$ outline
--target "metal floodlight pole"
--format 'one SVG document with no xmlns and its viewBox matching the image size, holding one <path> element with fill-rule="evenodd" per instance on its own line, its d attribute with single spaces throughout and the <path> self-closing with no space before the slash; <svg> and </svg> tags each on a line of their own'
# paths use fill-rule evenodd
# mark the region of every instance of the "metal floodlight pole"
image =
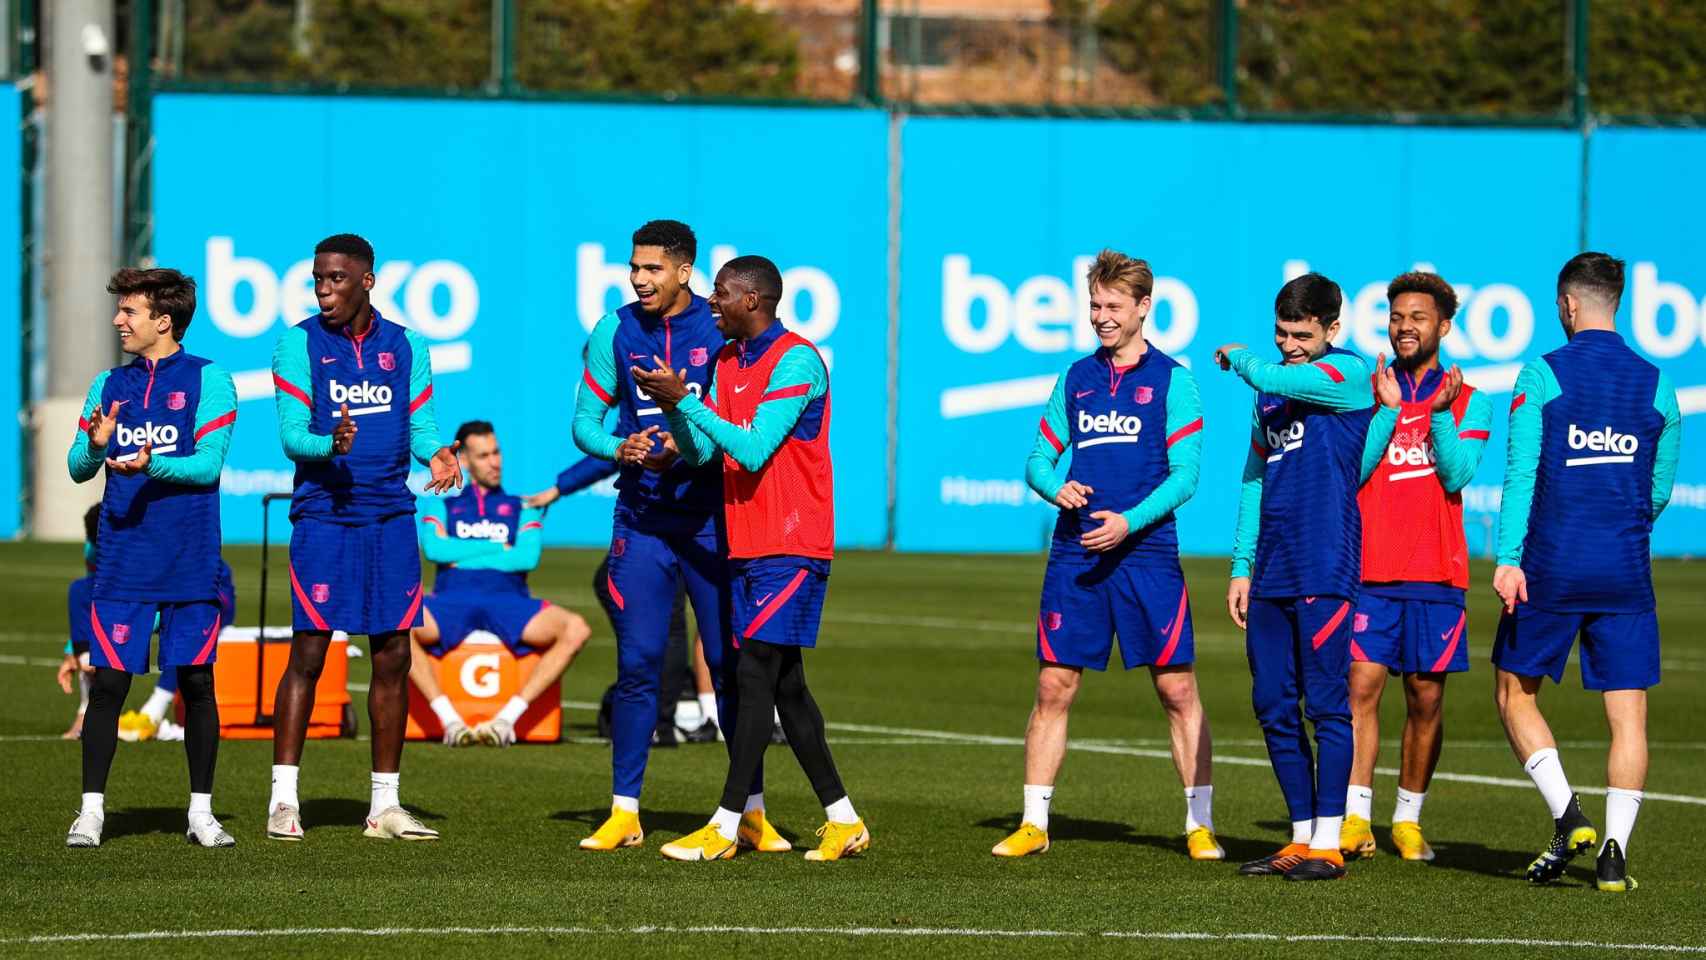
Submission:
<svg viewBox="0 0 1706 960">
<path fill-rule="evenodd" d="M 861 0 L 860 60 L 860 97 L 866 105 L 880 105 L 883 100 L 880 73 L 879 40 L 880 0 Z"/>
<path fill-rule="evenodd" d="M 515 64 L 515 43 L 517 27 L 517 13 L 515 0 L 492 0 L 491 26 L 492 32 L 492 57 L 490 85 L 495 92 L 504 95 L 512 94 L 517 87 Z"/>
<path fill-rule="evenodd" d="M 126 107 L 126 125 L 124 229 L 123 263 L 136 266 L 151 264 L 154 221 L 152 201 L 152 161 L 154 150 L 152 127 L 152 104 L 156 13 L 154 0 L 132 0 Z"/>
</svg>

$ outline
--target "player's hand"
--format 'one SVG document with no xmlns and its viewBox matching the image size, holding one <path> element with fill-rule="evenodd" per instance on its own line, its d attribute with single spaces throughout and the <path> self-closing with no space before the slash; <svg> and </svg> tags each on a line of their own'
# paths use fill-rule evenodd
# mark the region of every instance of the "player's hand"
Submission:
<svg viewBox="0 0 1706 960">
<path fill-rule="evenodd" d="M 1081 545 L 1092 552 L 1105 552 L 1119 545 L 1130 531 L 1129 523 L 1122 514 L 1107 510 L 1099 510 L 1090 515 L 1092 519 L 1098 519 L 1102 521 L 1101 525 L 1085 534 L 1081 538 Z"/>
<path fill-rule="evenodd" d="M 618 447 L 616 461 L 625 465 L 642 465 L 646 458 L 651 455 L 655 443 L 653 438 L 660 428 L 656 426 L 650 426 L 630 435 Z"/>
<path fill-rule="evenodd" d="M 111 458 L 106 459 L 106 464 L 111 471 L 121 476 L 130 476 L 143 473 L 151 459 L 151 443 L 145 443 L 132 458 L 122 461 Z"/>
<path fill-rule="evenodd" d="M 1054 499 L 1055 504 L 1064 509 L 1079 509 L 1088 505 L 1088 496 L 1093 492 L 1093 488 L 1077 481 L 1069 480 L 1060 488 Z"/>
<path fill-rule="evenodd" d="M 524 498 L 524 505 L 531 508 L 546 508 L 561 498 L 561 492 L 554 486 Z"/>
<path fill-rule="evenodd" d="M 1227 605 L 1230 616 L 1234 623 L 1241 629 L 1245 629 L 1247 625 L 1247 619 L 1251 581 L 1249 577 L 1233 577 L 1230 582 L 1227 597 Z"/>
<path fill-rule="evenodd" d="M 430 459 L 428 466 L 432 476 L 424 488 L 429 492 L 434 493 L 443 493 L 455 488 L 460 489 L 463 483 L 463 473 L 456 454 L 461 442 L 456 440 L 450 445 L 439 448 Z"/>
<path fill-rule="evenodd" d="M 685 378 L 686 369 L 674 373 L 661 359 L 654 356 L 655 369 L 645 370 L 636 366 L 631 368 L 631 372 L 637 382 L 664 410 L 673 410 L 679 402 L 689 392 Z"/>
<path fill-rule="evenodd" d="M 344 455 L 349 453 L 353 445 L 357 429 L 349 414 L 349 409 L 347 403 L 340 405 L 341 421 L 334 427 L 333 436 L 333 455 Z"/>
<path fill-rule="evenodd" d="M 1454 364 L 1442 379 L 1440 384 L 1432 398 L 1430 406 L 1433 412 L 1439 412 L 1449 410 L 1455 402 L 1461 391 L 1463 384 L 1463 376 L 1460 367 Z"/>
<path fill-rule="evenodd" d="M 1383 406 L 1394 409 L 1399 408 L 1402 402 L 1402 393 L 1393 368 L 1387 365 L 1385 353 L 1379 353 L 1375 377 L 1375 391 L 1378 402 Z"/>
<path fill-rule="evenodd" d="M 91 446 L 102 449 L 107 447 L 117 426 L 117 414 L 120 407 L 125 401 L 114 400 L 104 415 L 98 403 L 95 407 L 87 424 L 86 432 Z"/>
<path fill-rule="evenodd" d="M 1215 350 L 1213 356 L 1213 362 L 1223 370 L 1231 370 L 1230 354 L 1234 351 L 1246 348 L 1244 344 L 1234 342 L 1225 344 Z"/>
<path fill-rule="evenodd" d="M 1525 573 L 1520 567 L 1508 565 L 1499 565 L 1494 572 L 1493 588 L 1503 603 L 1505 614 L 1514 613 L 1517 606 L 1528 601 L 1528 592 Z"/>
<path fill-rule="evenodd" d="M 657 434 L 656 439 L 662 443 L 662 449 L 647 455 L 642 462 L 643 466 L 647 469 L 656 472 L 664 472 L 679 459 L 679 450 L 670 432 L 665 431 Z"/>
<path fill-rule="evenodd" d="M 59 686 L 63 693 L 68 695 L 73 692 L 72 679 L 79 670 L 80 665 L 75 654 L 67 654 L 57 669 L 56 678 Z"/>
</svg>

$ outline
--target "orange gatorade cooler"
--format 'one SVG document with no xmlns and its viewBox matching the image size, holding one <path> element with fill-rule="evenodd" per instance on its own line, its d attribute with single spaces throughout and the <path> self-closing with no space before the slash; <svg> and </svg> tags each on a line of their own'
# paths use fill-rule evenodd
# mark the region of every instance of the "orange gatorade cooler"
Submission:
<svg viewBox="0 0 1706 960">
<path fill-rule="evenodd" d="M 228 627 L 220 633 L 214 667 L 215 691 L 220 715 L 221 737 L 232 739 L 272 739 L 272 720 L 277 686 L 289 660 L 291 630 L 286 627 L 268 627 L 263 641 L 257 628 Z M 356 730 L 354 710 L 348 688 L 348 635 L 338 631 L 333 636 L 316 689 L 315 704 L 306 733 L 309 738 L 354 737 Z"/>
<path fill-rule="evenodd" d="M 443 692 L 470 727 L 492 718 L 518 692 L 540 662 L 538 654 L 517 658 L 493 635 L 477 630 L 442 659 L 429 657 Z M 514 726 L 518 742 L 557 742 L 561 737 L 562 719 L 560 681 L 552 683 L 529 707 Z M 411 683 L 406 738 L 411 739 L 442 739 L 443 727 L 420 691 Z"/>
</svg>

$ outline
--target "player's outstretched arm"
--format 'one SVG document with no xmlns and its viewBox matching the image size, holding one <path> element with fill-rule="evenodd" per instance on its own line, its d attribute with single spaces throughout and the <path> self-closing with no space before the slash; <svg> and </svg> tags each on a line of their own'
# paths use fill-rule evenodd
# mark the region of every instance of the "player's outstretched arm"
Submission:
<svg viewBox="0 0 1706 960">
<path fill-rule="evenodd" d="M 1370 371 L 1360 357 L 1345 353 L 1331 353 L 1312 363 L 1290 365 L 1264 360 L 1249 348 L 1238 348 L 1228 354 L 1230 369 L 1259 392 L 1293 399 L 1341 411 L 1366 409 L 1374 403 Z"/>
<path fill-rule="evenodd" d="M 1174 512 L 1193 496 L 1199 482 L 1204 422 L 1200 396 L 1194 376 L 1183 365 L 1173 369 L 1167 394 L 1166 419 L 1166 448 L 1168 463 L 1168 477 L 1147 496 L 1124 514 L 1130 531 L 1142 530 Z"/>
<path fill-rule="evenodd" d="M 532 571 L 538 566 L 542 552 L 543 511 L 526 508 L 520 515 L 516 541 L 512 547 L 458 565 L 463 569 L 481 569 L 512 573 L 524 573 Z"/>
<path fill-rule="evenodd" d="M 460 565 L 468 562 L 502 553 L 506 545 L 488 540 L 454 537 L 449 534 L 447 512 L 443 501 L 437 498 L 419 498 L 417 502 L 421 524 L 419 540 L 424 554 L 430 563 Z"/>
<path fill-rule="evenodd" d="M 607 314 L 593 329 L 583 350 L 584 370 L 577 394 L 571 432 L 577 447 L 587 454 L 605 460 L 614 461 L 623 438 L 611 435 L 604 427 L 605 413 L 617 403 L 618 380 L 614 348 L 614 338 L 619 321 L 615 314 Z"/>
<path fill-rule="evenodd" d="M 1660 372 L 1654 405 L 1665 421 L 1655 453 L 1652 496 L 1653 518 L 1657 519 L 1670 500 L 1680 457 L 1681 431 L 1681 417 L 1675 390 L 1668 378 Z"/>
<path fill-rule="evenodd" d="M 315 434 L 311 432 L 312 381 L 310 372 L 306 330 L 296 326 L 287 329 L 276 345 L 273 360 L 273 378 L 281 444 L 286 456 L 293 461 L 329 460 L 333 455 L 333 437 L 329 434 Z"/>
<path fill-rule="evenodd" d="M 93 478 L 100 470 L 106 454 L 106 444 L 114 427 L 111 416 L 102 411 L 100 405 L 105 384 L 111 371 L 102 371 L 92 383 L 80 416 L 77 430 L 68 453 L 68 471 L 74 482 L 83 483 Z M 116 415 L 116 403 L 112 414 Z"/>
<path fill-rule="evenodd" d="M 1061 496 L 1067 485 L 1060 480 L 1056 473 L 1057 464 L 1065 449 L 1065 440 L 1070 435 L 1065 407 L 1065 376 L 1061 374 L 1057 379 L 1039 423 L 1037 433 L 1031 453 L 1027 457 L 1025 476 L 1029 487 L 1048 503 L 1071 509 L 1087 505 L 1082 485 L 1074 483 L 1062 502 Z"/>
<path fill-rule="evenodd" d="M 1242 475 L 1230 575 L 1234 578 L 1251 578 L 1260 526 L 1261 497 L 1268 451 L 1259 419 L 1259 411 L 1253 409 L 1251 443 Z"/>
<path fill-rule="evenodd" d="M 796 345 L 788 350 L 775 366 L 750 427 L 742 427 L 722 419 L 711 408 L 689 393 L 676 405 L 681 417 L 748 472 L 755 472 L 763 468 L 795 427 L 810 402 L 825 395 L 828 389 L 827 373 L 816 351 L 807 345 Z"/>
<path fill-rule="evenodd" d="M 211 486 L 218 481 L 226 458 L 237 417 L 237 398 L 232 377 L 216 364 L 208 363 L 202 368 L 200 397 L 195 418 L 195 451 L 185 456 L 154 456 L 149 459 L 144 472 L 153 479 L 191 486 Z"/>
<path fill-rule="evenodd" d="M 1528 363 L 1519 374 L 1511 403 L 1506 470 L 1502 490 L 1497 557 L 1498 566 L 1520 567 L 1528 529 L 1537 469 L 1542 445 L 1543 423 L 1542 406 L 1561 392 L 1549 365 L 1543 359 Z"/>
<path fill-rule="evenodd" d="M 1471 393 L 1461 424 L 1455 420 L 1448 406 L 1431 414 L 1430 428 L 1436 461 L 1436 473 L 1446 493 L 1456 493 L 1473 480 L 1481 462 L 1490 433 L 1492 405 L 1483 391 Z"/>
<path fill-rule="evenodd" d="M 614 462 L 589 455 L 558 474 L 554 485 L 560 496 L 567 496 L 600 482 L 616 473 L 618 469 Z"/>
</svg>

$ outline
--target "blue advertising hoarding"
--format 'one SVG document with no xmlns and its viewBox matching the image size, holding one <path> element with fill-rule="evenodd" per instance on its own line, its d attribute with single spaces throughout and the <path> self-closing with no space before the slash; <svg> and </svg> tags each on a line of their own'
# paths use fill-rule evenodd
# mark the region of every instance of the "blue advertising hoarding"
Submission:
<svg viewBox="0 0 1706 960">
<path fill-rule="evenodd" d="M 547 488 L 558 471 L 580 457 L 569 434 L 585 334 L 603 313 L 633 297 L 626 281 L 630 234 L 645 219 L 669 217 L 693 224 L 701 243 L 694 289 L 703 292 L 715 267 L 739 254 L 760 253 L 776 261 L 784 276 L 783 320 L 819 344 L 831 367 L 836 413 L 830 434 L 837 470 L 837 537 L 846 546 L 880 546 L 886 534 L 886 118 L 879 112 L 336 98 L 164 95 L 155 100 L 155 259 L 198 278 L 201 305 L 185 345 L 222 363 L 238 379 L 239 417 L 223 482 L 225 534 L 233 542 L 259 539 L 261 493 L 290 489 L 291 467 L 279 449 L 270 375 L 270 353 L 283 328 L 318 312 L 309 281 L 313 246 L 324 235 L 353 230 L 373 241 L 378 259 L 374 302 L 383 314 L 406 322 L 432 343 L 438 420 L 446 439 L 464 419 L 493 420 L 505 449 L 505 487 L 522 494 Z M 548 543 L 594 545 L 608 542 L 612 496 L 608 486 L 554 505 L 546 525 Z M 273 535 L 286 531 L 278 509 Z"/>
<path fill-rule="evenodd" d="M 8 188 L 0 192 L 0 275 L 0 342 L 7 346 L 0 350 L 0 381 L 23 410 L 27 409 L 21 352 L 16 345 L 21 342 L 21 238 L 22 193 L 19 179 L 14 175 Z M 22 449 L 21 421 L 18 416 L 0 416 L 0 450 L 7 451 L 6 466 L 0 469 L 0 538 L 17 536 L 22 520 L 20 465 L 30 462 Z M 0 84 L 0 129 L 8 132 L 0 138 L 0 170 L 17 172 L 21 169 L 20 100 L 15 87 Z"/>
</svg>

